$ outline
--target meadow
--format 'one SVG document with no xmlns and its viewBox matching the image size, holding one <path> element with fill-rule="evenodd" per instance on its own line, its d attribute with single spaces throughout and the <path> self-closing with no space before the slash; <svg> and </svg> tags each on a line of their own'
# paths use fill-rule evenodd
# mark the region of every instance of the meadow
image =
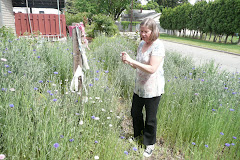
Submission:
<svg viewBox="0 0 240 160">
<path fill-rule="evenodd" d="M 98 36 L 90 45 L 91 50 L 86 52 L 90 69 L 85 71 L 84 83 L 87 91 L 80 95 L 69 90 L 70 84 L 73 74 L 73 62 L 72 43 L 70 38 L 65 42 L 48 42 L 42 39 L 28 39 L 5 35 L 4 37 L 0 37 L 0 88 L 0 154 L 4 154 L 7 159 L 19 160 L 26 159 L 85 159 L 102 159 L 107 160 L 142 159 L 143 148 L 129 143 L 127 139 L 132 131 L 122 124 L 129 118 L 135 71 L 130 67 L 122 63 L 120 57 L 121 51 L 126 51 L 133 56 L 135 55 L 137 43 L 130 39 L 118 36 L 112 37 Z M 157 146 L 154 155 L 157 159 L 171 156 L 171 158 L 178 159 L 179 156 L 185 159 L 240 159 L 240 145 L 239 141 L 240 135 L 240 112 L 239 108 L 240 104 L 239 98 L 240 90 L 240 74 L 221 71 L 211 63 L 196 68 L 190 59 L 182 57 L 176 53 L 166 53 L 164 68 L 166 81 L 165 92 L 159 105 L 158 116 Z M 83 97 L 87 97 L 87 101 L 83 101 Z"/>
</svg>

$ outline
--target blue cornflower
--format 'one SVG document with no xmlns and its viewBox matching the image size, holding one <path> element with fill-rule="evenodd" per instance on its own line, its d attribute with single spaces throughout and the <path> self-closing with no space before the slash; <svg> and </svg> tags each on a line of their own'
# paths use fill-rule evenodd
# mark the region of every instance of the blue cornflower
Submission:
<svg viewBox="0 0 240 160">
<path fill-rule="evenodd" d="M 192 73 L 189 73 L 189 75 L 192 75 Z"/>
<path fill-rule="evenodd" d="M 92 85 L 94 84 L 89 84 L 90 87 L 94 86 Z"/>
<path fill-rule="evenodd" d="M 40 56 L 36 57 L 39 58 L 40 58 Z"/>
<path fill-rule="evenodd" d="M 51 91 L 49 90 L 47 90 L 47 93 L 51 93 Z"/>
<path fill-rule="evenodd" d="M 42 79 L 41 81 L 40 79 L 39 83 L 43 83 Z"/>
<path fill-rule="evenodd" d="M 233 139 L 236 139 L 235 135 L 234 137 L 233 135 Z"/>
<path fill-rule="evenodd" d="M 75 140 L 73 139 L 69 139 L 70 142 L 73 142 Z"/>
<path fill-rule="evenodd" d="M 119 137 L 122 139 L 125 139 L 125 137 L 123 136 Z"/>
<path fill-rule="evenodd" d="M 97 70 L 96 73 L 99 73 L 99 70 Z"/>
<path fill-rule="evenodd" d="M 208 148 L 208 145 L 205 145 L 206 148 Z"/>
<path fill-rule="evenodd" d="M 64 138 L 64 136 L 62 135 L 60 135 L 60 138 Z"/>
<path fill-rule="evenodd" d="M 2 88 L 2 91 L 6 91 L 6 89 L 4 88 Z"/>
<path fill-rule="evenodd" d="M 224 133 L 222 132 L 219 133 L 222 135 L 224 135 Z"/>
<path fill-rule="evenodd" d="M 96 81 L 100 80 L 98 79 L 100 78 L 95 78 Z"/>
<path fill-rule="evenodd" d="M 12 71 L 8 71 L 8 73 L 12 73 Z"/>
<path fill-rule="evenodd" d="M 132 148 L 134 149 L 132 150 L 137 151 L 137 148 L 135 147 Z"/>
<path fill-rule="evenodd" d="M 234 111 L 234 109 L 230 109 L 230 111 Z"/>
<path fill-rule="evenodd" d="M 58 99 L 53 99 L 54 102 L 58 101 L 56 100 Z"/>
<path fill-rule="evenodd" d="M 231 145 L 229 143 L 225 143 L 225 146 L 229 147 Z"/>
<path fill-rule="evenodd" d="M 203 82 L 206 80 L 202 79 L 200 80 Z"/>
<path fill-rule="evenodd" d="M 10 66 L 8 65 L 3 65 L 7 68 Z"/>
<path fill-rule="evenodd" d="M 128 155 L 128 152 L 126 151 L 124 151 L 124 154 Z"/>
<path fill-rule="evenodd" d="M 106 69 L 105 73 L 109 73 L 108 69 L 107 71 Z"/>
<path fill-rule="evenodd" d="M 57 144 L 56 142 L 53 146 L 56 148 L 60 147 L 59 146 L 58 142 Z"/>
<path fill-rule="evenodd" d="M 50 96 L 53 96 L 53 93 L 50 93 Z"/>
<path fill-rule="evenodd" d="M 196 143 L 194 142 L 192 142 L 192 145 L 196 145 Z"/>
<path fill-rule="evenodd" d="M 214 109 L 212 109 L 212 111 L 217 111 Z"/>
<path fill-rule="evenodd" d="M 232 94 L 236 94 L 238 92 L 232 92 Z"/>
<path fill-rule="evenodd" d="M 227 90 L 229 88 L 227 87 L 223 88 Z"/>
<path fill-rule="evenodd" d="M 230 144 L 233 146 L 236 144 L 232 143 Z"/>
<path fill-rule="evenodd" d="M 38 88 L 36 87 L 34 87 L 34 90 L 38 90 Z"/>
<path fill-rule="evenodd" d="M 13 108 L 14 106 L 14 104 L 10 104 L 9 107 Z"/>
<path fill-rule="evenodd" d="M 54 74 L 58 74 L 58 72 L 54 72 Z"/>
<path fill-rule="evenodd" d="M 95 143 L 99 143 L 96 139 Z"/>
<path fill-rule="evenodd" d="M 92 119 L 95 119 L 95 116 L 91 116 Z"/>
</svg>

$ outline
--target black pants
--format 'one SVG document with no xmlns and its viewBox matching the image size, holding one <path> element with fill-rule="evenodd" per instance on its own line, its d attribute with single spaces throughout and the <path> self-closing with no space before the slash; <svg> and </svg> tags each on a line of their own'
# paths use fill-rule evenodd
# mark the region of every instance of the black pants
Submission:
<svg viewBox="0 0 240 160">
<path fill-rule="evenodd" d="M 131 115 L 133 119 L 133 125 L 134 133 L 134 137 L 137 137 L 143 135 L 143 144 L 146 145 L 151 145 L 156 143 L 156 138 L 157 124 L 157 120 L 156 116 L 161 96 L 150 98 L 143 98 L 134 93 L 133 98 L 131 111 Z M 145 124 L 144 126 L 143 112 L 142 114 L 143 107 L 145 104 L 146 116 Z"/>
</svg>

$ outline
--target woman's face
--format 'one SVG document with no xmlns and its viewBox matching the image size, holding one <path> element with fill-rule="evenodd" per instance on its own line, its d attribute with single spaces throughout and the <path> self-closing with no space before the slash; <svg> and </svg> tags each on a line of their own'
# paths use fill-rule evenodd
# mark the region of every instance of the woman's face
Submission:
<svg viewBox="0 0 240 160">
<path fill-rule="evenodd" d="M 145 26 L 141 26 L 140 29 L 140 35 L 141 39 L 145 41 L 147 43 L 151 42 L 150 37 L 151 33 L 153 32 Z"/>
</svg>

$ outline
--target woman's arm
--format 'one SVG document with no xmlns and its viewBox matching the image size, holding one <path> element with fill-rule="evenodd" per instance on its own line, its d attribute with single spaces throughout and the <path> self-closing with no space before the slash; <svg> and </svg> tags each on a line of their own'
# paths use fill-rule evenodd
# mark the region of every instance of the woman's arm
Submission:
<svg viewBox="0 0 240 160">
<path fill-rule="evenodd" d="M 150 59 L 149 64 L 144 64 L 132 59 L 126 52 L 122 52 L 123 56 L 122 55 L 122 60 L 126 63 L 132 66 L 133 67 L 137 68 L 143 71 L 151 74 L 155 73 L 160 64 L 163 60 L 163 57 L 161 56 L 151 56 Z"/>
</svg>

